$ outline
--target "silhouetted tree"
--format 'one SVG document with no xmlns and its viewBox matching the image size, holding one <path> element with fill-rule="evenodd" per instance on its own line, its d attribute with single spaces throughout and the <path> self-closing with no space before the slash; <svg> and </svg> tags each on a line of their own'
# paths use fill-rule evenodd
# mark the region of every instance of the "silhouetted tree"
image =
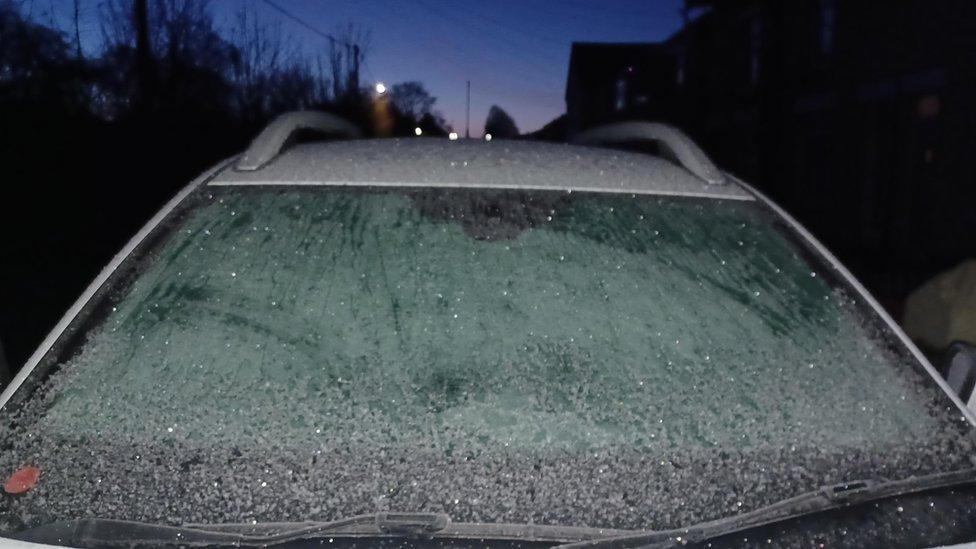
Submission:
<svg viewBox="0 0 976 549">
<path fill-rule="evenodd" d="M 441 115 L 437 113 L 427 112 L 419 119 L 418 126 L 422 128 L 423 134 L 428 136 L 443 137 L 448 135 L 450 129 Z"/>
<path fill-rule="evenodd" d="M 80 22 L 80 0 L 73 0 L 73 20 L 75 39 L 76 55 L 79 59 L 83 58 L 83 52 L 81 43 Z"/>
<path fill-rule="evenodd" d="M 245 4 L 237 14 L 237 22 L 231 33 L 231 40 L 235 49 L 232 76 L 240 115 L 247 126 L 259 124 L 277 112 L 306 108 L 327 103 L 329 99 L 329 82 L 322 69 L 321 59 L 316 59 L 317 72 L 312 70 L 312 65 L 302 53 L 298 45 L 286 38 L 278 24 L 270 25 L 260 22 L 256 15 Z"/>
<path fill-rule="evenodd" d="M 267 106 L 266 102 L 269 74 L 276 71 L 283 53 L 281 27 L 277 25 L 270 27 L 261 23 L 246 3 L 236 15 L 236 24 L 231 30 L 231 40 L 235 48 L 232 74 L 236 88 L 236 95 L 238 112 L 244 120 L 255 123 L 263 119 L 266 115 Z"/>
<path fill-rule="evenodd" d="M 409 81 L 393 85 L 391 91 L 392 102 L 399 112 L 404 115 L 412 118 L 418 120 L 425 115 L 430 113 L 432 108 L 436 101 L 436 98 L 430 95 L 421 82 L 415 81 Z"/>
<path fill-rule="evenodd" d="M 234 49 L 217 31 L 209 11 L 207 0 L 161 0 L 144 5 L 144 0 L 111 0 L 103 4 L 102 27 L 106 45 L 105 53 L 99 61 L 104 74 L 102 97 L 105 116 L 112 118 L 129 114 L 133 106 L 148 105 L 151 110 L 189 116 L 205 112 L 228 115 L 232 92 L 227 73 L 232 64 Z M 146 7 L 146 18 L 141 12 Z"/>
<path fill-rule="evenodd" d="M 87 112 L 89 96 L 88 92 L 93 76 L 84 63 L 70 54 L 71 48 L 64 35 L 56 30 L 27 21 L 21 16 L 17 4 L 9 0 L 0 0 L 0 120 L 4 120 L 0 126 L 9 127 L 16 118 L 32 116 L 35 108 L 47 116 L 62 117 L 66 115 L 75 116 Z"/>
<path fill-rule="evenodd" d="M 137 85 L 135 97 L 136 109 L 144 114 L 154 108 L 156 96 L 156 70 L 149 37 L 149 21 L 147 0 L 134 0 L 133 4 L 132 15 L 136 38 L 136 49 L 135 56 Z"/>
<path fill-rule="evenodd" d="M 276 26 L 259 24 L 245 11 L 231 32 L 218 32 L 206 0 L 98 0 L 103 49 L 80 54 L 80 25 L 58 28 L 55 20 L 39 23 L 24 15 L 32 4 L 21 0 L 0 0 L 0 159 L 8 185 L 0 202 L 0 233 L 30 235 L 0 240 L 6 282 L 0 288 L 0 334 L 13 365 L 20 365 L 46 331 L 120 245 L 187 180 L 218 159 L 240 150 L 266 120 L 284 110 L 312 107 L 340 114 L 368 131 L 379 127 L 373 114 L 387 112 L 386 123 L 406 117 L 380 107 L 389 101 L 361 91 L 360 72 L 369 50 L 369 33 L 350 25 L 340 33 L 332 51 L 325 47 L 319 56 L 303 54 Z M 425 134 L 436 135 L 440 123 L 432 112 L 421 117 Z M 413 133 L 414 119 L 403 127 Z"/>
<path fill-rule="evenodd" d="M 501 108 L 496 105 L 492 105 L 487 116 L 485 124 L 485 132 L 490 133 L 493 137 L 502 138 L 514 138 L 519 136 L 519 131 L 514 121 L 510 115 Z"/>
<path fill-rule="evenodd" d="M 329 60 L 332 77 L 333 99 L 339 103 L 346 103 L 358 100 L 362 94 L 360 88 L 360 69 L 366 58 L 371 48 L 371 33 L 350 23 L 335 32 L 336 38 L 330 40 Z"/>
</svg>

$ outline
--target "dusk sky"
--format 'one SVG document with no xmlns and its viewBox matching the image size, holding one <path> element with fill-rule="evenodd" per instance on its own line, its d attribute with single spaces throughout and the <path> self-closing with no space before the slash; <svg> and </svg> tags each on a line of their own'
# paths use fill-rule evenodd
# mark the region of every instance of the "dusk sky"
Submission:
<svg viewBox="0 0 976 549">
<path fill-rule="evenodd" d="M 437 99 L 435 107 L 457 131 L 465 131 L 465 80 L 471 80 L 471 132 L 480 135 L 489 107 L 496 103 L 512 115 L 522 132 L 535 130 L 565 111 L 564 94 L 571 42 L 576 41 L 614 42 L 662 40 L 681 27 L 680 0 L 271 0 L 321 33 L 334 33 L 339 27 L 350 22 L 372 32 L 372 45 L 363 74 L 363 81 L 391 84 L 409 80 L 420 80 Z M 262 0 L 213 0 L 211 6 L 219 28 L 227 31 L 233 24 L 235 15 L 246 3 L 268 22 L 279 22 L 284 32 L 311 53 L 318 48 L 325 54 L 329 44 L 315 32 L 283 16 Z M 81 0 L 83 41 L 87 49 L 98 50 L 101 35 L 97 18 L 101 0 Z M 52 12 L 57 26 L 68 29 L 73 0 L 32 0 L 35 17 L 49 17 Z"/>
</svg>

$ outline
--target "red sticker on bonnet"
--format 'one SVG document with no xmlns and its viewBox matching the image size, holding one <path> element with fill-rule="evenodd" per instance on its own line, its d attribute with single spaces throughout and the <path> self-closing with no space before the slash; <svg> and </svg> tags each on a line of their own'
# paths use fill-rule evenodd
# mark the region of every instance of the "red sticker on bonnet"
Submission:
<svg viewBox="0 0 976 549">
<path fill-rule="evenodd" d="M 33 488 L 38 482 L 40 474 L 40 469 L 32 466 L 25 466 L 16 471 L 9 477 L 4 485 L 4 491 L 9 494 L 21 494 L 26 492 Z"/>
</svg>

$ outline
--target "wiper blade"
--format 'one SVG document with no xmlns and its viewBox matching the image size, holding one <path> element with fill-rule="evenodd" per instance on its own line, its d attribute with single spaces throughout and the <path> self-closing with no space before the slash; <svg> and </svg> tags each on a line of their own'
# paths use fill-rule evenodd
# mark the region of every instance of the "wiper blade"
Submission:
<svg viewBox="0 0 976 549">
<path fill-rule="evenodd" d="M 139 522 L 96 518 L 54 522 L 14 534 L 13 538 L 31 542 L 86 546 L 98 546 L 152 544 L 177 544 L 183 546 L 205 546 L 222 545 L 247 546 L 268 546 L 302 538 L 328 534 L 422 535 L 435 533 L 447 527 L 449 520 L 446 515 L 433 513 L 378 513 L 374 515 L 360 515 L 329 522 L 285 523 L 172 526 Z"/>
<path fill-rule="evenodd" d="M 558 549 L 599 548 L 632 549 L 642 547 L 666 547 L 687 543 L 700 543 L 718 537 L 780 522 L 805 515 L 818 513 L 852 505 L 858 505 L 899 496 L 963 485 L 976 484 L 976 467 L 953 472 L 940 473 L 892 481 L 857 480 L 828 486 L 742 514 L 672 530 L 647 531 L 637 534 L 627 534 L 561 545 Z"/>
<path fill-rule="evenodd" d="M 550 541 L 554 543 L 562 543 L 634 534 L 639 532 L 622 530 L 525 524 L 486 524 L 452 523 L 447 515 L 436 513 L 391 513 L 360 515 L 328 522 L 236 524 L 195 524 L 172 526 L 130 521 L 94 518 L 54 522 L 14 534 L 10 538 L 31 542 L 86 547 L 99 547 L 151 545 L 177 545 L 183 547 L 233 546 L 238 547 L 268 547 L 295 540 L 322 537 L 370 537 L 393 536 L 435 537 L 440 538 Z"/>
<path fill-rule="evenodd" d="M 747 513 L 678 529 L 640 532 L 608 529 L 516 524 L 477 524 L 451 523 L 447 515 L 436 513 L 383 513 L 360 515 L 329 522 L 194 525 L 172 526 L 130 521 L 95 518 L 54 522 L 7 536 L 22 541 L 83 547 L 101 547 L 149 545 L 177 545 L 185 547 L 233 546 L 238 547 L 268 547 L 295 540 L 323 536 L 371 537 L 376 536 L 413 536 L 462 539 L 479 538 L 562 542 L 561 548 L 629 548 L 672 545 L 679 542 L 697 542 L 806 515 L 903 495 L 968 484 L 976 484 L 976 468 L 893 481 L 858 480 L 824 487 Z"/>
</svg>

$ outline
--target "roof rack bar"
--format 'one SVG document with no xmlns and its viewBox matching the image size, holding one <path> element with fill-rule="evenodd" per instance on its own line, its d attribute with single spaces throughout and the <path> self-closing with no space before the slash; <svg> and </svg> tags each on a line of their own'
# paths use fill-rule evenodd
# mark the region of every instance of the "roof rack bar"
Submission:
<svg viewBox="0 0 976 549">
<path fill-rule="evenodd" d="M 268 163 L 288 147 L 298 131 L 309 130 L 324 134 L 356 139 L 362 134 L 358 128 L 344 119 L 324 112 L 308 111 L 292 111 L 280 115 L 264 128 L 252 142 L 236 164 L 235 169 L 241 171 L 253 171 L 258 170 Z"/>
<path fill-rule="evenodd" d="M 727 183 L 726 178 L 705 153 L 685 134 L 676 128 L 663 123 L 640 121 L 629 121 L 604 125 L 580 132 L 570 140 L 575 143 L 585 145 L 605 145 L 617 143 L 640 141 L 653 141 L 686 170 L 709 184 L 722 185 Z"/>
</svg>

